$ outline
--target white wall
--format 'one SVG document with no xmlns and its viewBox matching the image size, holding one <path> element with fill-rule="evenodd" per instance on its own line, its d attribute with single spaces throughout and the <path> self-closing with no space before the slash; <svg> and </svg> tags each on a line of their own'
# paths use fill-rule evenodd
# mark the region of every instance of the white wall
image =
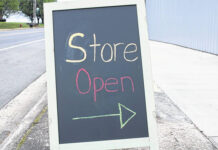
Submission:
<svg viewBox="0 0 218 150">
<path fill-rule="evenodd" d="M 211 53 L 218 54 L 218 0 L 146 0 L 147 13 L 147 17 L 149 30 L 149 38 L 153 40 L 161 41 L 169 43 L 172 43 L 187 47 L 204 51 Z"/>
</svg>

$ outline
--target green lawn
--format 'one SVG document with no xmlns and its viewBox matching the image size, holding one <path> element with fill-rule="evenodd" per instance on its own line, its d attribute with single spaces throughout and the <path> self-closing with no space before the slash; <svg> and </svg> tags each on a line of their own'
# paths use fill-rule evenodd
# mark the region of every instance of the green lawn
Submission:
<svg viewBox="0 0 218 150">
<path fill-rule="evenodd" d="M 44 27 L 44 24 L 39 24 L 39 27 Z"/>
<path fill-rule="evenodd" d="M 29 25 L 25 23 L 18 23 L 12 22 L 14 23 L 10 22 L 0 22 L 0 29 L 6 29 L 21 28 L 29 28 Z M 44 25 L 43 24 L 39 24 L 38 28 L 39 27 L 44 27 Z M 20 27 L 21 24 L 22 27 Z"/>
</svg>

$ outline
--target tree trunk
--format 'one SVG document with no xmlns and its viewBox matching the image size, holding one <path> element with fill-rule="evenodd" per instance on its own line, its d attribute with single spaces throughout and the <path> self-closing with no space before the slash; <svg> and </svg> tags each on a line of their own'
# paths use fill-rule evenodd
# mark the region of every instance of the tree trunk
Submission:
<svg viewBox="0 0 218 150">
<path fill-rule="evenodd" d="M 39 24 L 39 22 L 40 18 L 38 16 L 37 18 L 37 24 Z"/>
<path fill-rule="evenodd" d="M 33 23 L 35 24 L 37 19 L 35 18 L 37 18 L 36 15 L 36 7 L 37 3 L 36 5 L 36 0 L 33 0 Z"/>
</svg>

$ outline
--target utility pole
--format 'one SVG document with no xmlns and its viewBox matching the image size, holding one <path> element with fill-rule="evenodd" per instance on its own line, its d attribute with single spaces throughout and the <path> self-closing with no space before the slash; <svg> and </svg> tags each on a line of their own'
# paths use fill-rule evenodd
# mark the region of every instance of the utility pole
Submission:
<svg viewBox="0 0 218 150">
<path fill-rule="evenodd" d="M 36 0 L 33 0 L 33 24 L 36 24 Z"/>
</svg>

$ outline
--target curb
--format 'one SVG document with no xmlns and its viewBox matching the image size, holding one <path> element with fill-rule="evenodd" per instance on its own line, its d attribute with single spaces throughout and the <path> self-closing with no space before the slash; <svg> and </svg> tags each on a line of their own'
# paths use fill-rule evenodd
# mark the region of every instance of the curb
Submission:
<svg viewBox="0 0 218 150">
<path fill-rule="evenodd" d="M 46 94 L 43 95 L 43 96 L 29 112 L 23 119 L 21 122 L 22 122 L 18 128 L 7 138 L 1 146 L 1 149 L 3 150 L 7 150 L 11 149 L 12 145 L 13 147 L 13 142 L 14 142 L 20 139 L 24 133 L 30 126 L 33 122 L 38 114 L 39 114 L 46 104 Z"/>
<path fill-rule="evenodd" d="M 32 29 L 45 28 L 43 27 L 34 27 L 30 28 L 20 28 L 6 29 L 0 29 L 0 33 L 2 30 L 3 32 L 6 31 L 19 30 Z"/>
<path fill-rule="evenodd" d="M 35 119 L 36 117 L 41 111 L 47 103 L 46 86 L 46 77 L 45 72 L 44 74 L 40 76 L 37 80 L 32 83 L 17 96 L 12 100 L 4 107 L 0 110 L 0 135 L 1 139 L 0 144 L 1 150 L 9 150 L 13 149 L 13 146 L 18 142 L 25 132 L 31 125 Z M 5 136 L 4 134 L 5 132 L 9 133 Z M 4 136 L 3 139 L 1 136 Z"/>
<path fill-rule="evenodd" d="M 25 145 L 25 143 L 28 138 L 28 137 L 32 132 L 34 128 L 34 126 L 35 128 L 37 124 L 40 123 L 41 120 L 43 116 L 44 116 L 48 109 L 48 108 L 47 104 L 37 116 L 27 131 L 25 132 L 20 141 L 17 145 L 16 143 L 16 150 L 20 150 L 23 145 L 24 143 Z"/>
</svg>

